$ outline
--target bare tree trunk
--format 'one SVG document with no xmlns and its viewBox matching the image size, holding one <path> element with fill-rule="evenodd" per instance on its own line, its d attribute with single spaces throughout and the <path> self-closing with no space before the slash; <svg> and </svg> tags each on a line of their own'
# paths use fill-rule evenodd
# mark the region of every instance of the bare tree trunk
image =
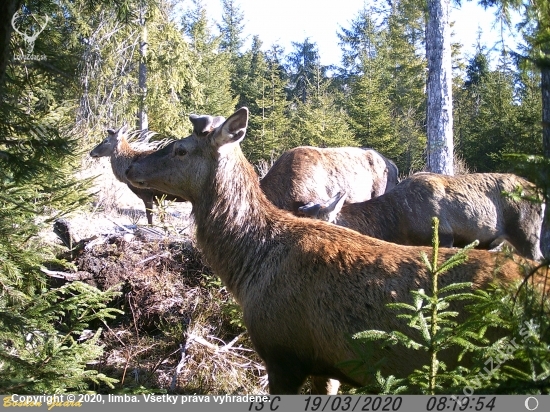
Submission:
<svg viewBox="0 0 550 412">
<path fill-rule="evenodd" d="M 454 175 L 453 162 L 453 129 L 452 96 L 452 74 L 449 14 L 450 0 L 427 0 L 428 10 L 428 20 L 426 30 L 426 53 L 428 68 L 427 91 L 427 169 L 432 172 L 450 175 Z"/>
<path fill-rule="evenodd" d="M 550 159 L 550 66 L 546 66 L 541 68 L 541 80 L 542 102 L 542 113 L 543 135 L 543 153 L 546 158 Z M 550 50 L 548 55 L 550 59 Z"/>
<path fill-rule="evenodd" d="M 138 84 L 140 96 L 140 108 L 138 114 L 138 127 L 142 132 L 141 137 L 144 138 L 148 129 L 148 119 L 146 103 L 145 103 L 147 95 L 147 75 L 146 56 L 147 58 L 148 36 L 146 24 L 144 5 L 140 6 L 140 23 L 142 30 L 140 44 L 140 52 L 139 73 Z"/>
<path fill-rule="evenodd" d="M 550 65 L 548 63 L 541 65 L 542 118 L 543 132 L 543 153 L 545 158 L 550 162 Z M 550 259 L 550 190 L 547 186 L 545 215 L 542 227 L 540 244 L 542 254 L 546 259 Z M 548 47 L 544 54 L 550 59 L 550 47 Z"/>
<path fill-rule="evenodd" d="M 4 84 L 4 78 L 7 67 L 7 64 L 9 60 L 10 45 L 10 40 L 13 29 L 11 21 L 15 13 L 19 8 L 21 4 L 21 0 L 2 0 L 0 3 L 0 85 Z"/>
</svg>

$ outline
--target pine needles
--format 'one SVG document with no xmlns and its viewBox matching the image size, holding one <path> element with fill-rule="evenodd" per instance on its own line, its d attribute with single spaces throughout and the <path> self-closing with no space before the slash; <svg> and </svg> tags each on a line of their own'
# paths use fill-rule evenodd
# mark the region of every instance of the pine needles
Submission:
<svg viewBox="0 0 550 412">
<path fill-rule="evenodd" d="M 471 282 L 455 283 L 439 289 L 438 279 L 441 275 L 466 261 L 468 252 L 477 245 L 477 241 L 458 251 L 441 265 L 438 261 L 438 218 L 433 218 L 432 257 L 422 254 L 422 258 L 429 271 L 432 281 L 431 293 L 422 289 L 411 291 L 412 303 L 391 303 L 386 306 L 396 311 L 396 318 L 404 320 L 410 329 L 410 333 L 374 330 L 364 331 L 352 336 L 359 344 L 355 346 L 370 349 L 395 345 L 401 345 L 411 350 L 411 357 L 417 356 L 414 351 L 427 351 L 429 361 L 420 369 L 416 369 L 407 377 L 390 376 L 386 379 L 377 370 L 375 387 L 365 388 L 386 394 L 397 393 L 421 393 L 433 395 L 437 393 L 460 393 L 471 395 L 476 391 L 487 393 L 548 393 L 550 386 L 550 356 L 548 351 L 550 338 L 549 304 L 544 302 L 542 313 L 540 292 L 526 284 L 515 299 L 510 290 L 495 286 L 488 290 L 471 291 Z M 440 359 L 443 351 L 457 354 L 457 366 L 451 369 Z M 469 312 L 466 321 L 458 322 L 459 311 L 449 309 L 451 302 L 462 301 L 461 307 Z M 368 363 L 368 354 L 361 352 L 362 359 L 355 364 Z M 469 361 L 461 363 L 467 353 Z M 489 336 L 498 338 L 491 342 Z"/>
</svg>

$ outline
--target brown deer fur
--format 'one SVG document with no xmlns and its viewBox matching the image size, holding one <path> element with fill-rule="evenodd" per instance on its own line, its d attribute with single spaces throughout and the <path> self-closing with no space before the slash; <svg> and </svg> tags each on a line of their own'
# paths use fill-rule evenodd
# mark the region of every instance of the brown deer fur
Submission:
<svg viewBox="0 0 550 412">
<path fill-rule="evenodd" d="M 108 136 L 90 152 L 90 156 L 94 158 L 105 157 L 110 157 L 110 161 L 113 172 L 117 180 L 126 184 L 132 192 L 142 200 L 145 206 L 146 216 L 148 224 L 152 225 L 152 214 L 153 204 L 158 202 L 158 200 L 164 196 L 165 200 L 178 201 L 185 201 L 183 199 L 154 190 L 134 187 L 126 178 L 125 172 L 132 162 L 153 152 L 155 150 L 137 150 L 131 147 L 126 137 L 127 133 L 127 127 L 123 126 L 116 131 L 111 129 L 107 130 Z"/>
<path fill-rule="evenodd" d="M 303 146 L 295 148 L 283 153 L 260 182 L 260 186 L 268 198 L 278 207 L 298 214 L 298 208 L 310 201 L 319 201 L 330 198 L 339 191 L 345 191 L 348 195 L 348 202 L 360 202 L 381 195 L 395 186 L 398 178 L 398 170 L 394 163 L 374 150 L 350 147 L 332 148 L 320 148 Z"/>
<path fill-rule="evenodd" d="M 405 331 L 408 327 L 385 306 L 388 302 L 409 301 L 410 291 L 422 288 L 431 290 L 428 272 L 420 258 L 422 250 L 430 255 L 430 248 L 397 245 L 362 235 L 349 229 L 315 220 L 299 218 L 274 206 L 260 189 L 255 171 L 245 158 L 239 144 L 245 135 L 248 119 L 248 110 L 242 107 L 222 125 L 206 136 L 191 135 L 136 161 L 127 171 L 128 180 L 139 187 L 150 187 L 179 196 L 192 202 L 196 226 L 197 243 L 208 263 L 241 305 L 244 320 L 255 348 L 266 364 L 270 393 L 296 394 L 308 375 L 338 379 L 354 385 L 363 385 L 372 380 L 373 376 L 353 374 L 339 363 L 358 357 L 350 344 L 350 338 L 354 333 L 370 329 Z M 500 254 L 474 249 L 465 264 L 454 268 L 441 277 L 441 285 L 469 281 L 477 288 L 484 287 L 493 281 L 512 282 L 523 278 L 519 265 Z M 398 346 L 371 352 L 373 364 L 383 358 L 388 359 L 381 370 L 385 374 L 405 375 L 428 360 L 425 353 L 413 354 Z M 441 260 L 455 253 L 448 249 L 440 249 Z"/>
<path fill-rule="evenodd" d="M 451 176 L 427 173 L 419 173 L 402 181 L 391 191 L 377 198 L 363 202 L 343 204 L 338 195 L 324 205 L 312 204 L 300 208 L 301 212 L 357 231 L 363 234 L 391 242 L 407 245 L 430 245 L 432 237 L 431 220 L 434 215 L 440 219 L 439 233 L 440 243 L 444 247 L 464 246 L 478 239 L 480 248 L 490 249 L 497 243 L 506 240 L 523 256 L 533 259 L 538 259 L 542 257 L 539 245 L 539 239 L 543 215 L 543 205 L 524 198 L 520 199 L 506 195 L 520 188 L 525 195 L 532 197 L 536 196 L 535 186 L 524 179 L 514 175 L 492 173 Z"/>
</svg>

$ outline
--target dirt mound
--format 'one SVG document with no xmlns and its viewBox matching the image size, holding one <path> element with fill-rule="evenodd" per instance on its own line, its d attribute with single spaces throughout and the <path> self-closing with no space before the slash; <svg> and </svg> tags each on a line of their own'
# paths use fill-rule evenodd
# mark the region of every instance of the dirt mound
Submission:
<svg viewBox="0 0 550 412">
<path fill-rule="evenodd" d="M 104 290 L 115 287 L 121 290 L 131 302 L 133 309 L 133 314 L 143 327 L 171 314 L 180 314 L 185 312 L 190 304 L 189 297 L 197 287 L 204 283 L 205 276 L 213 276 L 209 269 L 203 265 L 199 254 L 190 242 L 175 242 L 165 239 L 154 241 L 144 241 L 133 239 L 127 242 L 123 236 L 110 236 L 105 242 L 87 250 L 78 257 L 75 262 L 80 271 L 89 273 L 93 284 L 100 289 Z"/>
<path fill-rule="evenodd" d="M 266 394 L 265 371 L 260 360 L 252 348 L 242 321 L 240 309 L 218 279 L 203 262 L 191 238 L 174 238 L 154 229 L 118 225 L 118 229 L 106 234 L 97 234 L 88 240 L 81 241 L 79 252 L 71 253 L 77 271 L 67 276 L 71 281 L 81 280 L 103 290 L 112 289 L 121 293 L 111 305 L 125 312 L 107 325 L 91 325 L 93 329 L 102 328 L 101 342 L 105 348 L 104 357 L 92 367 L 120 381 L 115 390 L 148 391 L 186 394 L 195 393 L 222 394 Z M 99 391 L 113 393 L 111 388 L 94 388 Z M 70 255 L 65 252 L 63 258 Z"/>
</svg>

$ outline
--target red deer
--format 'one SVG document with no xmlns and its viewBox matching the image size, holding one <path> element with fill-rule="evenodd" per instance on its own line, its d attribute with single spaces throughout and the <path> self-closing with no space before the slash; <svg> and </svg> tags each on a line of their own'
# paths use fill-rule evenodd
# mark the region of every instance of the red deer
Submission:
<svg viewBox="0 0 550 412">
<path fill-rule="evenodd" d="M 331 148 L 320 148 L 303 146 L 295 148 L 283 153 L 260 182 L 261 187 L 268 198 L 277 206 L 282 209 L 291 211 L 297 215 L 300 207 L 313 200 L 318 201 L 330 198 L 339 191 L 345 191 L 348 195 L 348 202 L 361 202 L 381 195 L 395 186 L 398 178 L 398 170 L 394 163 L 374 150 L 351 147 Z"/>
<path fill-rule="evenodd" d="M 300 208 L 301 213 L 355 230 L 363 234 L 390 242 L 406 245 L 430 245 L 432 237 L 431 220 L 434 215 L 440 219 L 439 234 L 440 244 L 445 247 L 464 246 L 478 239 L 480 248 L 489 249 L 504 240 L 511 244 L 518 253 L 531 259 L 538 259 L 542 257 L 539 245 L 543 211 L 542 203 L 505 195 L 520 189 L 529 197 L 537 196 L 535 185 L 515 175 L 491 173 L 450 176 L 427 173 L 419 173 L 402 181 L 392 190 L 380 197 L 363 202 L 343 204 L 346 195 L 341 192 L 325 203 L 311 203 Z"/>
<path fill-rule="evenodd" d="M 308 376 L 337 379 L 352 385 L 364 385 L 373 381 L 374 376 L 354 374 L 343 362 L 358 357 L 349 338 L 357 332 L 372 329 L 406 331 L 406 322 L 395 318 L 386 303 L 410 300 L 409 291 L 421 288 L 431 290 L 429 274 L 420 257 L 422 251 L 430 254 L 431 248 L 398 245 L 369 237 L 346 228 L 311 219 L 300 218 L 273 205 L 261 190 L 255 170 L 242 153 L 240 143 L 245 135 L 248 122 L 248 109 L 243 107 L 230 116 L 224 123 L 207 135 L 192 134 L 134 162 L 126 172 L 129 181 L 139 187 L 150 187 L 179 196 L 191 202 L 196 228 L 196 242 L 206 261 L 223 282 L 242 308 L 244 321 L 254 346 L 267 367 L 270 394 L 296 394 Z M 442 286 L 457 282 L 472 282 L 475 288 L 482 288 L 494 281 L 510 283 L 523 279 L 522 270 L 516 263 L 501 254 L 472 249 L 466 263 L 450 270 L 440 278 Z M 426 353 L 417 353 L 412 357 L 407 350 L 397 347 L 371 352 L 373 365 L 384 357 L 388 360 L 381 368 L 382 372 L 405 375 L 429 360 Z M 441 248 L 439 254 L 442 260 L 449 258 L 455 251 Z"/>
<path fill-rule="evenodd" d="M 132 192 L 142 200 L 145 206 L 146 216 L 148 224 L 152 226 L 152 214 L 153 204 L 158 202 L 163 196 L 167 200 L 182 202 L 184 200 L 175 196 L 168 195 L 162 192 L 150 189 L 138 188 L 130 184 L 125 175 L 125 171 L 133 161 L 149 154 L 155 150 L 153 149 L 137 150 L 130 145 L 127 139 L 128 129 L 126 125 L 117 130 L 109 129 L 107 137 L 90 152 L 90 156 L 94 158 L 105 157 L 110 157 L 112 170 L 117 180 L 126 184 Z M 225 120 L 220 117 L 213 118 L 209 116 L 202 116 L 196 123 L 198 129 L 194 132 L 199 133 L 209 132 L 211 128 L 215 127 Z"/>
</svg>

